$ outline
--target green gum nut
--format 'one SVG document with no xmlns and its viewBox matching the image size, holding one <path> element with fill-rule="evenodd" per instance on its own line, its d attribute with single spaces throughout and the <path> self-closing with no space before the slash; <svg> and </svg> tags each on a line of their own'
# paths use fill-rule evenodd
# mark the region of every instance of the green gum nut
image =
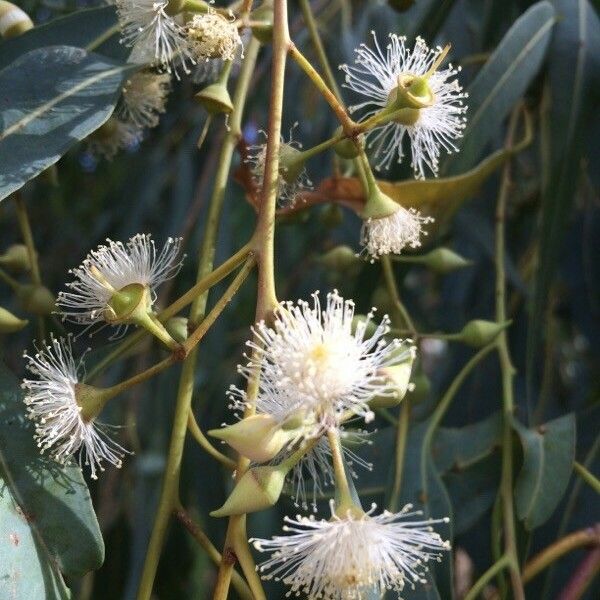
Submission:
<svg viewBox="0 0 600 600">
<path fill-rule="evenodd" d="M 472 262 L 464 258 L 446 247 L 440 247 L 425 254 L 422 258 L 422 263 L 429 268 L 437 273 L 444 274 L 470 266 Z"/>
<path fill-rule="evenodd" d="M 366 203 L 361 216 L 364 219 L 378 219 L 388 217 L 399 211 L 400 207 L 394 200 L 380 190 L 379 186 L 375 185 L 371 185 L 369 190 Z"/>
<path fill-rule="evenodd" d="M 466 324 L 455 339 L 475 348 L 479 348 L 487 345 L 491 343 L 496 339 L 498 335 L 510 325 L 511 321 L 501 323 L 483 320 L 472 320 Z"/>
<path fill-rule="evenodd" d="M 13 244 L 0 256 L 0 265 L 12 272 L 28 272 L 31 268 L 31 264 L 29 258 L 29 254 L 26 246 L 22 244 Z"/>
<path fill-rule="evenodd" d="M 262 463 L 273 459 L 289 441 L 292 434 L 283 430 L 278 422 L 269 415 L 262 414 L 247 417 L 232 425 L 208 431 L 209 435 L 224 441 L 239 453 L 254 462 Z"/>
<path fill-rule="evenodd" d="M 208 113 L 212 115 L 221 114 L 228 114 L 232 112 L 234 107 L 230 95 L 224 82 L 217 82 L 209 85 L 197 93 L 194 97 L 195 101 L 205 108 Z"/>
<path fill-rule="evenodd" d="M 336 154 L 342 158 L 347 159 L 353 159 L 357 157 L 364 146 L 364 140 L 363 136 L 360 136 L 355 140 L 345 137 L 334 145 L 333 148 Z M 341 126 L 334 131 L 334 136 L 340 135 L 343 131 Z"/>
<path fill-rule="evenodd" d="M 27 326 L 28 322 L 29 321 L 20 319 L 4 308 L 0 307 L 0 333 L 4 334 L 17 332 Z"/>
<path fill-rule="evenodd" d="M 43 316 L 51 314 L 56 309 L 55 298 L 49 289 L 42 285 L 32 284 L 20 285 L 16 292 L 17 299 L 20 305 L 25 311 L 39 316 Z"/>
<path fill-rule="evenodd" d="M 107 305 L 104 313 L 104 317 L 107 322 L 113 324 L 120 324 L 128 322 L 134 322 L 140 315 L 149 313 L 151 309 L 151 305 L 150 292 L 147 286 L 137 283 L 130 284 L 113 294 Z"/>
<path fill-rule="evenodd" d="M 339 245 L 318 258 L 319 263 L 330 269 L 338 271 L 345 271 L 352 270 L 357 266 L 361 266 L 362 262 L 353 249 L 346 245 Z"/>
<path fill-rule="evenodd" d="M 272 0 L 267 0 L 249 14 L 252 23 L 251 30 L 255 38 L 263 44 L 267 44 L 271 43 L 273 35 L 273 30 L 274 10 Z"/>
<path fill-rule="evenodd" d="M 302 152 L 288 144 L 283 144 L 280 146 L 279 159 L 279 175 L 288 183 L 292 183 L 298 179 L 304 169 L 305 161 L 302 156 Z"/>
<path fill-rule="evenodd" d="M 185 317 L 172 317 L 165 323 L 165 327 L 167 331 L 172 338 L 178 342 L 182 343 L 187 339 L 188 335 L 188 319 Z"/>
<path fill-rule="evenodd" d="M 251 468 L 243 475 L 222 507 L 209 514 L 214 517 L 222 517 L 255 512 L 268 508 L 274 505 L 280 497 L 288 470 L 283 464 L 278 466 L 261 466 Z"/>
</svg>

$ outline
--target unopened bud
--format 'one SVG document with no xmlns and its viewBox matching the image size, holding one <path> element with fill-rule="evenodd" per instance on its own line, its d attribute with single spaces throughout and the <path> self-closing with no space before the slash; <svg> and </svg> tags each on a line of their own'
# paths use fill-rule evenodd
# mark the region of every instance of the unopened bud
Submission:
<svg viewBox="0 0 600 600">
<path fill-rule="evenodd" d="M 438 273 L 444 274 L 472 265 L 471 261 L 465 259 L 460 255 L 445 247 L 440 247 L 429 252 L 421 257 L 421 262 L 430 269 Z"/>
<path fill-rule="evenodd" d="M 225 83 L 221 82 L 217 82 L 207 86 L 195 95 L 194 99 L 205 108 L 207 112 L 213 115 L 223 113 L 227 114 L 233 112 L 233 103 Z"/>
<path fill-rule="evenodd" d="M 360 136 L 355 140 L 346 137 L 335 144 L 333 148 L 336 154 L 342 158 L 349 159 L 356 158 L 360 153 L 361 149 L 364 145 L 364 140 L 362 136 Z M 343 132 L 341 126 L 335 130 L 334 135 L 339 135 Z"/>
<path fill-rule="evenodd" d="M 22 244 L 13 244 L 0 256 L 0 265 L 12 272 L 26 272 L 31 270 L 31 264 L 29 258 L 29 254 L 26 246 Z"/>
<path fill-rule="evenodd" d="M 250 13 L 251 29 L 255 38 L 264 44 L 268 44 L 272 41 L 273 31 L 274 10 L 272 0 L 265 0 L 260 6 Z"/>
<path fill-rule="evenodd" d="M 261 466 L 251 468 L 243 475 L 222 507 L 209 514 L 214 517 L 221 517 L 256 512 L 273 506 L 279 498 L 283 488 L 288 469 L 282 465 L 277 466 Z"/>
<path fill-rule="evenodd" d="M 172 317 L 165 323 L 165 327 L 168 332 L 172 338 L 181 343 L 187 339 L 188 335 L 188 319 L 185 317 Z"/>
<path fill-rule="evenodd" d="M 17 317 L 7 310 L 1 307 L 0 308 L 0 333 L 13 333 L 18 331 L 24 328 L 28 324 L 28 320 L 22 320 Z"/>
<path fill-rule="evenodd" d="M 409 353 L 406 360 L 396 365 L 382 368 L 379 373 L 387 378 L 394 389 L 394 393 L 389 395 L 378 396 L 372 399 L 369 403 L 370 408 L 390 408 L 399 404 L 406 395 L 408 391 L 412 391 L 415 385 L 410 383 L 412 368 L 414 362 L 415 354 L 414 350 Z"/>
<path fill-rule="evenodd" d="M 39 316 L 43 316 L 51 314 L 56 308 L 54 295 L 44 285 L 30 284 L 20 285 L 16 292 L 17 299 L 20 305 L 25 311 Z"/>
<path fill-rule="evenodd" d="M 497 336 L 511 324 L 511 320 L 503 323 L 499 323 L 485 320 L 474 320 L 467 323 L 460 333 L 457 335 L 456 339 L 470 346 L 477 348 L 485 346 L 494 341 Z"/>
<path fill-rule="evenodd" d="M 261 463 L 268 461 L 275 457 L 294 434 L 285 431 L 281 428 L 279 422 L 269 415 L 261 414 L 247 417 L 232 425 L 208 431 L 210 435 L 224 441 L 239 453 L 254 462 Z"/>
<path fill-rule="evenodd" d="M 340 245 L 328 251 L 317 260 L 326 267 L 338 271 L 346 271 L 351 270 L 362 265 L 362 261 L 357 256 L 355 251 L 348 246 L 344 245 Z"/>
</svg>

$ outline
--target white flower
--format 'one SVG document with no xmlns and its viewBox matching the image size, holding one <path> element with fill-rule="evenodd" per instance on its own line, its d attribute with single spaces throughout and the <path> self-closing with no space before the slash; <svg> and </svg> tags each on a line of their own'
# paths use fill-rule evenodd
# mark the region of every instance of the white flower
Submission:
<svg viewBox="0 0 600 600">
<path fill-rule="evenodd" d="M 140 128 L 153 128 L 159 123 L 159 115 L 165 112 L 166 103 L 170 89 L 170 75 L 166 73 L 155 73 L 148 71 L 142 71 L 136 73 L 129 78 L 122 89 L 122 100 L 118 109 L 119 116 L 123 121 L 131 123 Z"/>
<path fill-rule="evenodd" d="M 399 254 L 405 247 L 416 248 L 421 247 L 421 236 L 428 234 L 423 229 L 423 225 L 434 221 L 433 217 L 423 217 L 420 212 L 412 208 L 408 210 L 400 206 L 398 210 L 390 216 L 381 218 L 369 218 L 364 222 L 361 237 L 361 241 L 368 255 L 374 259 L 387 254 Z"/>
<path fill-rule="evenodd" d="M 318 292 L 313 293 L 313 307 L 304 301 L 282 303 L 276 308 L 272 327 L 262 321 L 253 328 L 256 340 L 247 342 L 252 352 L 246 365 L 238 369 L 249 380 L 259 374 L 256 414 L 267 414 L 288 427 L 296 427 L 297 434 L 282 458 L 291 452 L 297 445 L 322 436 L 328 431 L 334 429 L 342 430 L 342 423 L 352 415 L 364 418 L 367 423 L 375 417 L 367 404 L 374 396 L 392 396 L 397 393 L 393 386 L 380 372 L 381 368 L 402 362 L 415 351 L 414 347 L 399 339 L 388 341 L 383 338 L 389 332 L 389 320 L 386 315 L 370 336 L 366 333 L 372 326 L 372 312 L 362 321 L 353 324 L 354 304 L 351 300 L 345 300 L 335 291 L 327 295 L 327 306 L 322 310 Z M 292 476 L 297 497 L 305 504 L 305 490 L 303 474 L 308 473 L 313 479 L 313 506 L 316 493 L 331 479 L 329 463 L 327 459 L 328 446 L 320 443 L 307 454 Z M 232 386 L 229 394 L 234 410 L 243 411 L 246 404 L 246 393 Z"/>
<path fill-rule="evenodd" d="M 116 155 L 119 150 L 131 147 L 140 142 L 142 135 L 142 131 L 140 127 L 134 123 L 124 121 L 113 115 L 98 129 L 88 138 L 88 148 L 91 153 L 97 157 L 103 157 L 110 161 Z"/>
<path fill-rule="evenodd" d="M 70 271 L 76 280 L 66 285 L 72 291 L 60 293 L 57 302 L 64 318 L 72 320 L 78 323 L 91 324 L 103 320 L 105 316 L 105 311 L 110 310 L 108 304 L 115 293 L 132 284 L 138 284 L 150 290 L 151 301 L 155 301 L 155 287 L 176 275 L 183 263 L 178 258 L 181 242 L 181 238 L 169 238 L 159 253 L 150 234 L 136 234 L 126 243 L 107 240 L 108 244 L 99 246 L 97 250 L 90 252 L 81 265 Z"/>
<path fill-rule="evenodd" d="M 187 63 L 194 63 L 190 51 L 185 28 L 175 21 L 166 11 L 168 4 L 168 0 L 116 0 L 117 12 L 121 28 L 121 42 L 132 48 L 130 60 L 138 64 L 154 63 L 170 72 L 173 68 L 177 77 L 177 69 L 179 65 L 187 74 L 189 71 Z"/>
<path fill-rule="evenodd" d="M 402 144 L 405 133 L 410 137 L 412 156 L 412 165 L 416 177 L 425 178 L 425 166 L 437 175 L 441 147 L 449 153 L 457 150 L 453 140 L 461 137 L 465 124 L 464 114 L 468 108 L 462 104 L 466 95 L 456 79 L 450 80 L 460 71 L 450 65 L 444 69 L 428 73 L 442 52 L 441 48 L 429 49 L 422 38 L 418 37 L 412 50 L 405 46 L 406 38 L 391 34 L 384 53 L 379 44 L 373 31 L 374 50 L 363 43 L 356 51 L 355 66 L 344 65 L 340 67 L 346 74 L 346 87 L 368 98 L 365 102 L 352 107 L 351 111 L 366 109 L 361 118 L 367 118 L 385 108 L 402 80 L 416 76 L 428 76 L 427 84 L 433 96 L 431 105 L 419 109 L 416 121 L 410 125 L 393 121 L 373 129 L 368 135 L 370 147 L 375 146 L 375 155 L 378 160 L 377 168 L 389 168 L 394 158 L 400 163 L 403 157 Z"/>
<path fill-rule="evenodd" d="M 285 159 L 291 159 L 303 146 L 292 138 L 293 127 L 290 131 L 290 138 L 287 143 L 281 137 L 280 154 L 280 166 L 277 184 L 277 197 L 280 204 L 290 206 L 295 202 L 296 198 L 301 192 L 312 189 L 313 185 L 307 174 L 306 170 L 303 166 L 298 172 L 291 173 L 288 177 L 286 170 L 281 164 Z M 249 154 L 245 161 L 249 165 L 255 186 L 258 191 L 262 190 L 267 147 L 266 142 L 262 144 L 253 145 L 248 148 Z M 266 139 L 267 135 L 263 130 L 259 131 Z"/>
<path fill-rule="evenodd" d="M 94 419 L 84 420 L 76 396 L 76 390 L 79 383 L 79 374 L 83 368 L 82 362 L 74 359 L 70 340 L 51 338 L 50 344 L 38 350 L 34 356 L 24 355 L 28 362 L 27 368 L 37 379 L 24 379 L 22 386 L 26 391 L 24 401 L 27 406 L 28 417 L 35 422 L 35 438 L 42 453 L 48 450 L 51 457 L 60 464 L 66 464 L 79 451 L 79 464 L 89 465 L 92 478 L 97 479 L 97 470 L 104 471 L 103 461 L 107 461 L 117 467 L 121 467 L 125 450 L 109 438 Z"/>
<path fill-rule="evenodd" d="M 195 59 L 199 61 L 207 61 L 211 59 L 219 58 L 225 61 L 234 61 L 238 54 L 238 49 L 242 47 L 243 56 L 243 44 L 234 18 L 230 19 L 212 10 L 207 13 L 195 15 L 187 26 L 187 30 L 190 47 Z"/>
<path fill-rule="evenodd" d="M 258 550 L 272 552 L 271 558 L 260 565 L 258 570 L 268 573 L 262 578 L 279 580 L 291 588 L 287 595 L 306 595 L 308 599 L 341 600 L 358 600 L 372 596 L 379 597 L 387 590 L 401 592 L 407 582 L 413 589 L 416 582 L 424 583 L 425 562 L 441 559 L 441 552 L 451 548 L 432 528 L 433 523 L 448 522 L 448 519 L 419 521 L 410 519 L 421 513 L 411 511 L 409 504 L 400 512 L 395 514 L 386 511 L 374 517 L 375 504 L 368 513 L 359 516 L 348 512 L 342 519 L 335 514 L 331 503 L 332 519 L 328 521 L 298 515 L 295 519 L 285 518 L 284 530 L 289 535 L 275 536 L 271 540 L 257 539 L 250 540 Z"/>
</svg>

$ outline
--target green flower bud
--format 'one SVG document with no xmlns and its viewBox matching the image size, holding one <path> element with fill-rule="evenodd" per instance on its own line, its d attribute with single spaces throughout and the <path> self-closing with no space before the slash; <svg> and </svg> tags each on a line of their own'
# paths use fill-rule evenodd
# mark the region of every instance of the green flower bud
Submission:
<svg viewBox="0 0 600 600">
<path fill-rule="evenodd" d="M 470 266 L 472 262 L 463 258 L 462 256 L 445 247 L 440 247 L 429 252 L 421 257 L 419 261 L 432 270 L 438 273 L 444 274 Z"/>
<path fill-rule="evenodd" d="M 44 285 L 29 284 L 20 285 L 16 292 L 17 299 L 20 305 L 25 311 L 39 316 L 43 316 L 51 314 L 56 308 L 54 295 Z"/>
<path fill-rule="evenodd" d="M 251 468 L 243 475 L 222 507 L 209 514 L 214 517 L 221 517 L 256 512 L 273 506 L 280 497 L 288 470 L 284 465 L 277 466 L 261 466 Z"/>
<path fill-rule="evenodd" d="M 185 317 L 172 317 L 165 323 L 165 327 L 167 331 L 175 341 L 182 343 L 187 339 L 188 335 L 188 319 Z"/>
<path fill-rule="evenodd" d="M 455 339 L 473 347 L 479 348 L 487 345 L 494 341 L 497 336 L 510 325 L 512 321 L 508 321 L 501 323 L 483 320 L 473 320 L 468 322 Z"/>
<path fill-rule="evenodd" d="M 360 150 L 364 145 L 364 136 L 360 136 L 355 140 L 346 137 L 335 144 L 333 148 L 336 154 L 342 158 L 347 159 L 351 159 L 355 158 L 360 154 Z M 335 130 L 334 135 L 339 135 L 343 132 L 341 126 Z"/>
<path fill-rule="evenodd" d="M 233 112 L 233 104 L 225 82 L 216 82 L 205 87 L 194 96 L 195 101 L 202 105 L 208 113 L 214 115 L 223 113 L 227 114 Z"/>
<path fill-rule="evenodd" d="M 274 13 L 273 4 L 272 0 L 265 0 L 260 6 L 250 13 L 251 29 L 255 38 L 264 44 L 268 44 L 272 41 Z"/>
<path fill-rule="evenodd" d="M 388 396 L 379 396 L 372 399 L 369 403 L 370 408 L 390 408 L 398 405 L 404 398 L 409 390 L 411 392 L 415 385 L 410 383 L 411 374 L 415 356 L 415 352 L 411 352 L 406 360 L 399 364 L 381 369 L 380 373 L 388 379 L 395 389 L 396 394 Z"/>
<path fill-rule="evenodd" d="M 12 272 L 28 272 L 31 268 L 28 251 L 26 246 L 22 244 L 14 244 L 7 249 L 4 254 L 0 255 L 0 264 L 8 270 Z"/>
<path fill-rule="evenodd" d="M 28 324 L 28 320 L 22 320 L 17 317 L 4 308 L 0 307 L 0 333 L 13 333 L 18 331 L 24 328 Z"/>
<path fill-rule="evenodd" d="M 229 445 L 242 455 L 254 462 L 262 463 L 272 460 L 288 442 L 294 434 L 283 430 L 277 420 L 267 414 L 260 414 L 245 418 L 233 425 L 208 431 L 209 435 L 225 441 Z"/>
<path fill-rule="evenodd" d="M 360 267 L 362 262 L 353 249 L 345 245 L 340 245 L 330 250 L 318 259 L 319 263 L 330 269 L 338 271 L 343 271 L 354 270 L 355 267 Z"/>
</svg>

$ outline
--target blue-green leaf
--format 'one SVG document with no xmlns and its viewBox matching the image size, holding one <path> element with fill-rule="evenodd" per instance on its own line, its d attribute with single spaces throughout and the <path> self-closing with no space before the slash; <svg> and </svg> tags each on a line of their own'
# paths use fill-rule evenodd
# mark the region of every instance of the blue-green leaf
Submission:
<svg viewBox="0 0 600 600">
<path fill-rule="evenodd" d="M 535 429 L 528 429 L 514 420 L 513 425 L 520 439 L 523 450 L 523 466 L 517 478 L 515 488 L 515 498 L 518 517 L 524 522 L 526 528 L 531 530 L 541 525 L 550 517 L 565 493 L 572 471 L 575 455 L 576 423 L 574 414 L 571 413 L 540 426 Z"/>
<path fill-rule="evenodd" d="M 521 97 L 537 73 L 545 56 L 555 19 L 554 7 L 546 0 L 542 0 L 531 7 L 515 22 L 468 89 L 469 94 L 466 130 L 460 144 L 460 152 L 451 156 L 445 164 L 444 171 L 451 173 L 461 173 L 474 165 L 497 132 L 511 109 Z"/>
<path fill-rule="evenodd" d="M 0 43 L 0 70 L 26 53 L 33 49 L 56 45 L 63 45 L 74 46 L 125 62 L 128 52 L 127 48 L 118 42 L 118 27 L 116 14 L 114 5 L 77 11 L 66 16 L 62 16 L 42 25 L 36 27 L 19 36 L 8 39 Z"/>
<path fill-rule="evenodd" d="M 2 167 L 0 174 L 0 200 L 53 164 L 72 146 L 86 137 L 105 122 L 113 110 L 124 78 L 133 67 L 114 63 L 110 60 L 71 46 L 57 46 L 33 50 L 24 55 L 0 72 L 0 89 L 12 91 L 0 96 L 0 160 Z"/>
<path fill-rule="evenodd" d="M 21 390 L 12 374 L 0 363 L 0 541 L 0 597 L 21 600 L 40 598 L 51 600 L 69 597 L 60 573 L 76 577 L 99 567 L 104 559 L 104 545 L 88 490 L 79 468 L 75 466 L 63 467 L 41 455 L 33 438 L 33 426 L 26 416 Z"/>
</svg>

